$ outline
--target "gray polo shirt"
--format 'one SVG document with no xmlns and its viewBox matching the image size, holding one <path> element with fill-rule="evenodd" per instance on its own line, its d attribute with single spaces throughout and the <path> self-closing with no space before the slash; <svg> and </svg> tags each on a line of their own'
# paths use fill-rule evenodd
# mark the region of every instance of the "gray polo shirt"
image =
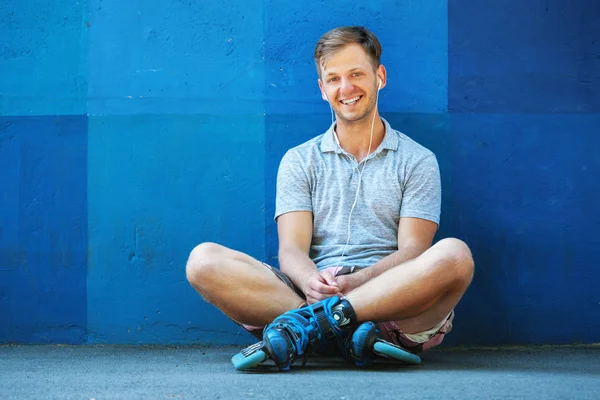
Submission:
<svg viewBox="0 0 600 400">
<path fill-rule="evenodd" d="M 313 234 L 310 252 L 310 257 L 320 269 L 335 266 L 351 266 L 368 267 L 398 249 L 398 225 L 401 217 L 411 217 L 429 220 L 439 224 L 441 204 L 441 189 L 439 167 L 434 153 L 392 128 L 384 119 L 385 135 L 379 147 L 366 159 L 357 165 L 355 158 L 340 147 L 334 139 L 333 124 L 327 132 L 287 151 L 282 160 L 278 171 L 275 219 L 282 214 L 300 210 L 313 212 Z M 356 203 L 349 222 L 349 216 L 356 197 Z M 348 245 L 348 229 L 350 225 L 350 232 Z M 360 189 L 357 194 L 360 179 Z"/>
</svg>

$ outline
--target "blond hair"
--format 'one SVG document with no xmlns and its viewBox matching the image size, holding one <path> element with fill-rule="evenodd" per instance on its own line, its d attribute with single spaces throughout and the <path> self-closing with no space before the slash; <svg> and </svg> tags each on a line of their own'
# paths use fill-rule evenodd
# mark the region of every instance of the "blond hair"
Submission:
<svg viewBox="0 0 600 400">
<path fill-rule="evenodd" d="M 347 27 L 339 27 L 331 30 L 323 35 L 317 43 L 314 53 L 314 58 L 319 76 L 321 75 L 321 66 L 324 66 L 328 58 L 333 54 L 349 44 L 360 44 L 370 58 L 374 71 L 379 67 L 382 48 L 379 41 L 375 35 L 364 27 L 358 26 L 349 26 Z"/>
</svg>

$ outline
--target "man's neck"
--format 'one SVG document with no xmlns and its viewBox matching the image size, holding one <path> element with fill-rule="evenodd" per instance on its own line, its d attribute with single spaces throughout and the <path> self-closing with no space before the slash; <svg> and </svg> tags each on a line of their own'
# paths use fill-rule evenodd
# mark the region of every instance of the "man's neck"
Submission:
<svg viewBox="0 0 600 400">
<path fill-rule="evenodd" d="M 336 123 L 335 131 L 337 135 L 340 145 L 345 151 L 353 155 L 359 163 L 369 154 L 373 153 L 382 142 L 385 134 L 385 127 L 377 112 L 374 123 L 372 125 L 373 117 L 363 119 L 363 121 L 353 123 L 349 123 L 339 120 Z M 371 130 L 373 126 L 373 130 L 372 143 L 371 140 Z"/>
</svg>

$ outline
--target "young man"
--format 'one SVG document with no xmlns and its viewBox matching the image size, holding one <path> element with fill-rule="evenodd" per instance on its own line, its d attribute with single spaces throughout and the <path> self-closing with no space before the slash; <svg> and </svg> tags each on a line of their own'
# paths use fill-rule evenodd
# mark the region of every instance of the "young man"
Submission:
<svg viewBox="0 0 600 400">
<path fill-rule="evenodd" d="M 341 351 L 363 365 L 372 354 L 360 354 L 352 335 L 361 324 L 380 337 L 415 353 L 439 344 L 452 325 L 454 309 L 472 280 L 474 263 L 467 245 L 458 239 L 446 238 L 431 246 L 440 218 L 441 187 L 437 161 L 433 153 L 392 128 L 377 112 L 378 92 L 386 86 L 386 68 L 380 63 L 381 47 L 375 35 L 361 27 L 340 27 L 320 37 L 314 53 L 322 96 L 335 112 L 336 122 L 323 134 L 288 151 L 281 161 L 277 180 L 276 219 L 278 226 L 280 271 L 245 254 L 211 243 L 202 243 L 192 251 L 187 266 L 187 279 L 201 295 L 231 318 L 264 338 L 270 356 L 283 371 L 310 347 L 332 342 L 339 344 Z"/>
</svg>

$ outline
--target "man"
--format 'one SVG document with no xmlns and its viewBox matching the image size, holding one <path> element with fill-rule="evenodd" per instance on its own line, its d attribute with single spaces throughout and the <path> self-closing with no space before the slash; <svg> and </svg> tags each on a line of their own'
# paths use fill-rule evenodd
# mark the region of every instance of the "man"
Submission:
<svg viewBox="0 0 600 400">
<path fill-rule="evenodd" d="M 282 159 L 277 177 L 276 219 L 278 226 L 280 271 L 245 254 L 211 243 L 202 243 L 192 251 L 187 266 L 187 279 L 201 295 L 247 329 L 263 338 L 269 355 L 282 370 L 288 370 L 293 361 L 311 347 L 330 342 L 339 344 L 342 354 L 351 355 L 361 366 L 371 354 L 359 354 L 353 336 L 359 326 L 369 324 L 366 328 L 379 337 L 416 353 L 439 344 L 452 325 L 454 309 L 472 280 L 474 263 L 467 245 L 458 239 L 448 238 L 431 245 L 439 224 L 441 193 L 438 163 L 433 153 L 392 128 L 379 115 L 377 107 L 378 92 L 386 86 L 387 73 L 380 61 L 381 47 L 375 35 L 361 27 L 340 27 L 323 35 L 316 46 L 315 59 L 322 96 L 335 112 L 336 120 L 326 133 L 288 151 Z"/>
</svg>

